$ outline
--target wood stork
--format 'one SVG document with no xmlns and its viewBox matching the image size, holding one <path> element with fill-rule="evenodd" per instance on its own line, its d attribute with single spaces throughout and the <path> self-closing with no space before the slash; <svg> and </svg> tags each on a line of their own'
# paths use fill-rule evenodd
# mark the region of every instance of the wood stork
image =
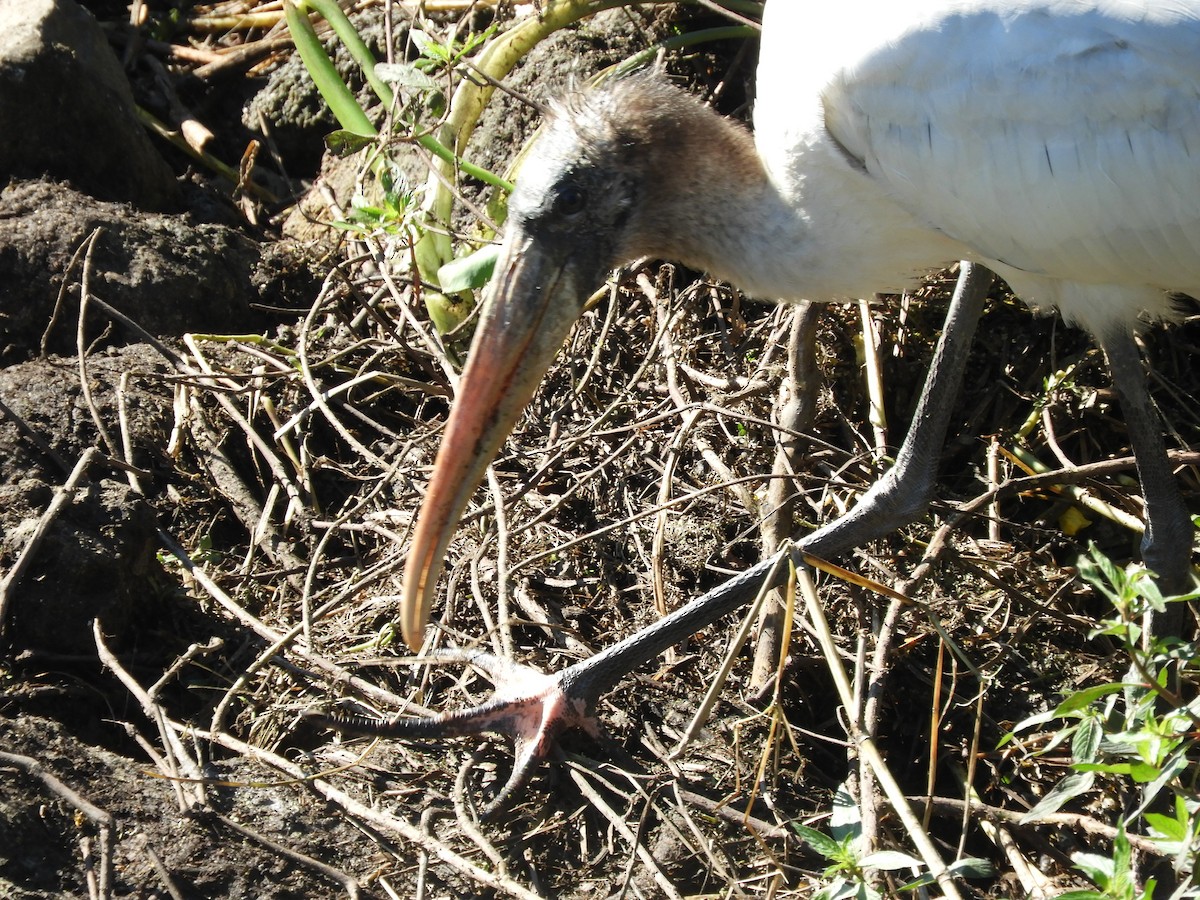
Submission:
<svg viewBox="0 0 1200 900">
<path fill-rule="evenodd" d="M 402 623 L 407 644 L 420 648 L 444 554 L 469 498 L 559 349 L 586 299 L 613 267 L 646 255 L 677 260 L 722 278 L 760 299 L 835 300 L 909 288 L 926 272 L 963 258 L 996 271 L 1032 307 L 1057 310 L 1066 321 L 1089 330 L 1105 352 L 1126 418 L 1145 497 L 1144 557 L 1169 592 L 1188 584 L 1193 529 L 1172 472 L 1133 336 L 1140 321 L 1172 317 L 1172 290 L 1200 297 L 1200 0 L 844 0 L 832 4 L 769 0 L 764 20 L 753 135 L 653 76 L 626 77 L 562 102 L 522 169 L 511 201 L 502 251 L 416 528 L 404 581 Z M 895 466 L 848 515 L 798 542 L 802 548 L 828 558 L 920 516 L 927 506 L 947 420 L 991 274 L 966 264 L 919 408 Z M 599 694 L 633 666 L 749 599 L 767 575 L 764 563 L 636 636 L 529 689 L 532 725 L 514 724 L 518 702 L 456 716 L 456 730 L 515 730 L 521 757 L 533 756 L 562 720 L 538 711 L 564 702 L 571 721 L 583 722 Z M 389 734 L 413 733 L 402 724 L 356 721 L 346 728 Z"/>
</svg>

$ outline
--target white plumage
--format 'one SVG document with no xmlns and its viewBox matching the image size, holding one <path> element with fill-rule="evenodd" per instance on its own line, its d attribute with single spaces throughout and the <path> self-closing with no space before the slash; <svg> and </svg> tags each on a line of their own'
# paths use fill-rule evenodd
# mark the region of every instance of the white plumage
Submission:
<svg viewBox="0 0 1200 900">
<path fill-rule="evenodd" d="M 801 215 L 825 264 L 796 266 L 793 293 L 814 296 L 806 277 L 810 269 L 831 269 L 828 293 L 857 295 L 898 286 L 896 278 L 962 257 L 973 259 L 998 272 L 1030 305 L 1058 307 L 1068 321 L 1099 333 L 1116 322 L 1127 325 L 1141 309 L 1158 318 L 1171 311 L 1165 291 L 1200 292 L 1200 2 L 945 2 L 941 0 L 818 4 L 775 0 L 767 5 L 755 117 L 757 147 L 773 178 Z M 868 269 L 860 283 L 838 290 L 837 271 L 854 272 L 846 253 L 853 252 Z M 870 260 L 889 264 L 896 243 L 909 268 L 883 273 Z M 925 243 L 903 223 L 905 214 L 929 230 Z M 1095 293 L 1081 285 L 1109 285 Z"/>
</svg>

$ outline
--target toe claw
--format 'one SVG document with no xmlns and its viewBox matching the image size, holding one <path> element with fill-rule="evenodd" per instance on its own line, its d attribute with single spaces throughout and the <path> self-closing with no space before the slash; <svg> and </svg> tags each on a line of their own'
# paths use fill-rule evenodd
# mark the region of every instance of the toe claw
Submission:
<svg viewBox="0 0 1200 900">
<path fill-rule="evenodd" d="M 531 667 L 500 658 L 486 652 L 448 650 L 414 660 L 418 662 L 468 664 L 482 670 L 496 685 L 492 697 L 479 705 L 434 716 L 379 719 L 358 713 L 338 710 L 329 713 L 311 712 L 306 715 L 314 721 L 344 734 L 399 739 L 437 739 L 449 737 L 465 737 L 494 733 L 509 737 L 515 746 L 513 768 L 506 783 L 481 812 L 480 818 L 486 820 L 507 807 L 513 798 L 529 781 L 538 764 L 550 754 L 558 734 L 568 727 L 581 727 L 595 734 L 596 726 L 588 710 L 590 700 L 571 695 L 564 687 L 563 672 L 556 676 L 547 675 Z"/>
</svg>

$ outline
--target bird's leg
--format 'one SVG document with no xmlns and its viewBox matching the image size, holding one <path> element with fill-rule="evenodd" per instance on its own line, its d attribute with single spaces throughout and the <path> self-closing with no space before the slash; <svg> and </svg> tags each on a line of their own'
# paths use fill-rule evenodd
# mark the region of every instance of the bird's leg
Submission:
<svg viewBox="0 0 1200 900">
<path fill-rule="evenodd" d="M 578 727 L 597 733 L 593 712 L 600 696 L 637 667 L 785 581 L 789 553 L 801 563 L 804 551 L 826 557 L 838 555 L 916 519 L 927 508 L 936 475 L 936 465 L 977 322 L 994 276 L 987 269 L 964 262 L 944 329 L 911 426 L 892 469 L 845 516 L 800 540 L 793 546 L 743 572 L 649 626 L 589 658 L 551 675 L 483 653 L 446 652 L 434 655 L 437 661 L 470 663 L 486 671 L 498 687 L 493 697 L 477 707 L 432 717 L 379 720 L 342 714 L 313 716 L 318 722 L 346 733 L 399 738 L 438 738 L 497 733 L 511 737 L 515 745 L 514 768 L 505 786 L 480 814 L 485 818 L 494 815 L 527 783 L 536 764 L 547 755 L 554 737 L 565 728 Z"/>
<path fill-rule="evenodd" d="M 802 549 L 815 555 L 830 558 L 878 538 L 914 521 L 924 514 L 931 500 L 946 433 L 975 333 L 994 275 L 984 267 L 964 261 L 941 336 L 909 429 L 892 467 L 859 500 L 847 514 L 799 541 Z"/>
<path fill-rule="evenodd" d="M 1146 525 L 1141 545 L 1144 563 L 1157 574 L 1160 591 L 1167 596 L 1188 592 L 1191 585 L 1191 554 L 1194 530 L 1165 449 L 1161 422 L 1150 397 L 1140 355 L 1131 332 L 1123 327 L 1116 327 L 1096 337 L 1107 358 L 1112 379 L 1118 393 L 1135 459 L 1144 499 Z M 1158 635 L 1177 635 L 1182 625 L 1183 609 L 1176 604 L 1164 615 L 1152 619 L 1151 630 Z"/>
<path fill-rule="evenodd" d="M 887 486 L 871 488 L 847 515 L 796 542 L 790 553 L 799 564 L 805 552 L 830 558 L 882 535 L 916 518 L 927 508 L 936 473 L 936 460 L 940 453 L 956 393 L 962 377 L 976 326 L 994 276 L 988 269 L 964 262 L 939 344 L 911 426 L 892 469 L 881 479 Z M 577 684 L 598 696 L 638 665 L 757 597 L 758 592 L 780 586 L 786 577 L 785 552 L 761 562 L 639 632 L 562 673 L 564 691 Z"/>
</svg>

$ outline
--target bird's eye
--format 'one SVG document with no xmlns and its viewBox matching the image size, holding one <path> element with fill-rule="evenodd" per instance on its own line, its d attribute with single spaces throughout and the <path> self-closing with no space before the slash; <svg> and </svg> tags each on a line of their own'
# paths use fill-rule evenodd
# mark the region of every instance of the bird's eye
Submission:
<svg viewBox="0 0 1200 900">
<path fill-rule="evenodd" d="M 586 204 L 587 197 L 585 191 L 576 185 L 569 184 L 560 188 L 555 198 L 554 207 L 556 212 L 563 215 L 573 215 L 582 211 Z"/>
</svg>

